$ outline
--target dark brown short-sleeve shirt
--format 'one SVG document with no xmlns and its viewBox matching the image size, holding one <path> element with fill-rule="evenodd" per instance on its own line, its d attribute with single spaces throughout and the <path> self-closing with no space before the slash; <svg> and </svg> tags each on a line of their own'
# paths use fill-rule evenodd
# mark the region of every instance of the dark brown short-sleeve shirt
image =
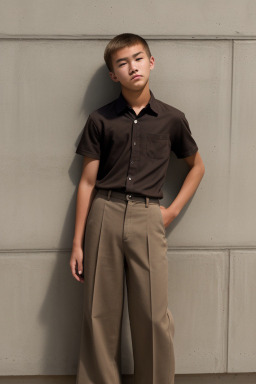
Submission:
<svg viewBox="0 0 256 384">
<path fill-rule="evenodd" d="M 86 121 L 81 138 L 76 150 L 77 154 L 100 160 L 99 168 L 95 187 L 98 188 L 118 190 L 150 197 L 163 198 L 162 188 L 165 180 L 171 150 L 179 159 L 192 155 L 199 149 L 192 136 L 188 122 L 183 112 L 176 108 L 156 99 L 150 89 L 150 100 L 146 107 L 142 109 L 137 116 L 134 111 L 127 103 L 122 94 L 115 100 L 91 113 Z"/>
</svg>

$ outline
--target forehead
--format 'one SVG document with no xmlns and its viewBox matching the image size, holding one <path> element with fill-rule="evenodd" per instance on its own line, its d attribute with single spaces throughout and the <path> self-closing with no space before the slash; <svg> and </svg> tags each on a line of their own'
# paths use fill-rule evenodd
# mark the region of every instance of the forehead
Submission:
<svg viewBox="0 0 256 384">
<path fill-rule="evenodd" d="M 131 46 L 122 48 L 118 50 L 112 54 L 112 60 L 114 65 L 116 61 L 117 60 L 121 58 L 132 58 L 133 55 L 139 52 L 141 52 L 146 53 L 144 48 L 142 44 L 141 43 Z"/>
</svg>

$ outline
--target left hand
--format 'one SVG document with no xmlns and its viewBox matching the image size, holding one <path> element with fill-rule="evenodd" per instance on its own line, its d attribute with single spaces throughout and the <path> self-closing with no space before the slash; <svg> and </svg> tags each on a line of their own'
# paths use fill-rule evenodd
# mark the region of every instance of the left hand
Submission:
<svg viewBox="0 0 256 384">
<path fill-rule="evenodd" d="M 170 224 L 177 216 L 177 214 L 176 214 L 172 211 L 171 207 L 165 208 L 164 206 L 160 206 L 161 211 L 163 219 L 163 222 L 166 229 Z"/>
</svg>

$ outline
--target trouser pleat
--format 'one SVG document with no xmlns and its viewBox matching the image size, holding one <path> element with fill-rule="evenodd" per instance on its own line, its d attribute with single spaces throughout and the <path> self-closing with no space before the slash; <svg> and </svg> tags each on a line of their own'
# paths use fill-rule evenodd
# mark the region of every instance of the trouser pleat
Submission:
<svg viewBox="0 0 256 384">
<path fill-rule="evenodd" d="M 134 361 L 134 384 L 173 384 L 174 380 L 174 364 L 173 341 L 174 324 L 172 316 L 168 317 L 168 296 L 168 274 L 167 243 L 159 206 L 149 204 L 149 209 L 145 209 L 143 204 L 130 204 L 128 214 L 129 220 L 125 234 L 125 252 L 127 263 L 127 269 L 126 273 L 129 315 L 130 319 Z M 135 229 L 139 227 L 139 231 Z"/>
</svg>

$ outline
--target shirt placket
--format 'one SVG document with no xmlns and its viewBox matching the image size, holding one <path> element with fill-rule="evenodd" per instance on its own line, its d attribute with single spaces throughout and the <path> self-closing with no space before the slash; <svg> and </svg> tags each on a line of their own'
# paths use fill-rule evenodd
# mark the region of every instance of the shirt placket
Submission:
<svg viewBox="0 0 256 384">
<path fill-rule="evenodd" d="M 136 171 L 138 164 L 138 154 L 139 148 L 139 129 L 140 123 L 138 119 L 133 117 L 132 124 L 131 145 L 131 152 L 128 171 L 127 177 L 126 186 L 127 191 L 132 191 L 136 176 Z"/>
</svg>

